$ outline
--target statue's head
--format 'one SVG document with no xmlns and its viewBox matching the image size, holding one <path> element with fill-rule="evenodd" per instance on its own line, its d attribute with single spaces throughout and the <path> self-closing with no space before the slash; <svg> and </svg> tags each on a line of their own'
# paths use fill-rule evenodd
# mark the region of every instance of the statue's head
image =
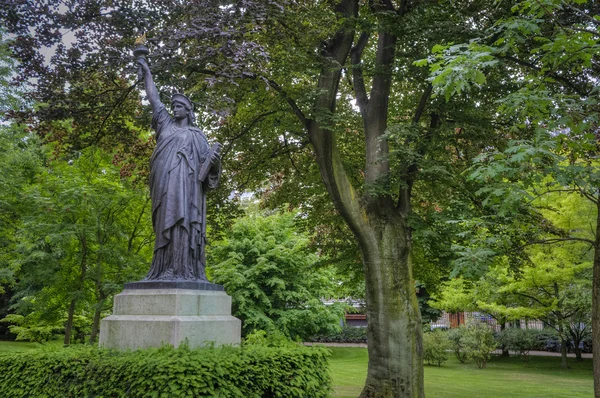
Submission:
<svg viewBox="0 0 600 398">
<path fill-rule="evenodd" d="M 177 104 L 181 105 L 185 108 L 186 114 L 190 126 L 195 126 L 195 119 L 193 111 L 194 106 L 191 100 L 186 96 L 180 93 L 172 94 L 171 102 L 171 106 L 174 110 L 175 105 Z M 177 118 L 177 115 L 174 116 Z"/>
</svg>

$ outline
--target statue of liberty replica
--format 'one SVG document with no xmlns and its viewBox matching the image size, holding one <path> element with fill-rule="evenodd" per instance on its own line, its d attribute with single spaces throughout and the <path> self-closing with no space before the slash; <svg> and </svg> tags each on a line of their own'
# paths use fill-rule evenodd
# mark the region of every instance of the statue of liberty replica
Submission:
<svg viewBox="0 0 600 398">
<path fill-rule="evenodd" d="M 152 220 L 155 237 L 154 251 L 149 273 L 143 281 L 127 283 L 123 292 L 115 296 L 113 314 L 101 321 L 100 346 L 122 350 L 160 346 L 167 344 L 177 347 L 184 341 L 191 348 L 206 345 L 240 344 L 242 322 L 231 315 L 231 297 L 226 294 L 222 286 L 208 282 L 205 271 L 206 217 L 206 192 L 216 187 L 221 173 L 220 144 L 210 146 L 205 135 L 195 124 L 193 101 L 181 93 L 171 96 L 170 113 L 162 102 L 145 57 L 149 50 L 140 42 L 134 53 L 153 114 L 152 127 L 156 136 L 156 146 L 150 161 L 150 190 L 152 205 Z"/>
<path fill-rule="evenodd" d="M 145 57 L 139 56 L 136 60 L 140 66 L 147 98 L 153 110 L 152 126 L 156 135 L 156 147 L 150 161 L 150 189 L 152 205 L 152 219 L 155 236 L 155 243 L 152 264 L 146 280 L 181 280 L 206 281 L 205 270 L 206 192 L 216 187 L 220 178 L 221 166 L 218 150 L 211 150 L 206 137 L 194 122 L 193 104 L 184 94 L 174 94 L 171 98 L 172 117 L 161 100 Z"/>
</svg>

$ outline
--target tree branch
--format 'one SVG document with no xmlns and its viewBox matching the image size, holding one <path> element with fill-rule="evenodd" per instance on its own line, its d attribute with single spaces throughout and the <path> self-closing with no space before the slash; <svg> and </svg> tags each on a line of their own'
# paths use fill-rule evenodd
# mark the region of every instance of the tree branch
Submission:
<svg viewBox="0 0 600 398">
<path fill-rule="evenodd" d="M 230 139 L 228 144 L 226 148 L 225 147 L 222 154 L 223 158 L 229 151 L 231 149 L 234 142 L 235 141 L 240 138 L 247 134 L 258 122 L 264 118 L 273 114 L 277 113 L 277 111 L 270 111 L 261 114 L 254 118 L 248 125 L 243 127 L 238 134 L 237 134 Z"/>
<path fill-rule="evenodd" d="M 600 26 L 600 21 L 597 20 L 591 16 L 583 12 L 579 9 L 573 6 L 564 0 L 560 3 L 564 6 L 570 9 L 580 16 L 584 17 L 585 18 L 590 22 L 597 26 Z M 594 32 L 594 34 L 598 34 L 598 32 Z"/>
<path fill-rule="evenodd" d="M 579 241 L 587 243 L 591 245 L 595 245 L 595 242 L 592 240 L 584 238 L 570 237 L 566 238 L 553 238 L 535 241 L 529 242 L 521 246 L 522 248 L 528 246 L 536 244 L 553 244 L 568 241 Z"/>
<path fill-rule="evenodd" d="M 422 95 L 414 117 L 413 118 L 413 124 L 418 124 L 426 107 L 428 101 L 432 91 L 433 86 L 430 82 Z"/>
<path fill-rule="evenodd" d="M 365 86 L 363 73 L 361 64 L 363 51 L 369 39 L 369 34 L 366 32 L 362 32 L 356 45 L 351 50 L 352 73 L 354 82 L 353 81 L 353 86 L 359 108 L 363 117 L 365 117 L 368 104 L 368 95 Z"/>
<path fill-rule="evenodd" d="M 563 83 L 574 91 L 581 96 L 585 96 L 589 95 L 589 92 L 585 92 L 576 86 L 568 79 L 564 77 L 553 72 L 548 72 L 544 75 L 554 78 L 554 79 Z M 506 55 L 497 55 L 497 58 L 504 59 L 511 61 L 522 66 L 530 68 L 539 72 L 541 72 L 541 68 L 527 61 L 522 60 L 512 56 Z"/>
<path fill-rule="evenodd" d="M 254 73 L 243 73 L 241 77 L 243 78 L 257 80 L 255 79 L 260 79 L 266 82 L 268 86 L 275 90 L 279 94 L 281 95 L 291 108 L 294 113 L 299 119 L 305 128 L 308 128 L 309 119 L 307 119 L 301 109 L 297 105 L 296 103 L 287 93 L 276 81 L 259 76 Z M 194 72 L 202 73 L 213 76 L 220 76 L 217 72 L 211 70 L 199 68 L 194 68 Z"/>
<path fill-rule="evenodd" d="M 535 297 L 524 293 L 519 292 L 515 292 L 514 294 L 522 296 L 530 299 L 533 300 L 539 304 L 543 306 L 547 306 L 544 303 Z"/>
<path fill-rule="evenodd" d="M 278 83 L 270 79 L 267 80 L 270 87 L 279 93 L 292 109 L 294 113 L 299 119 L 305 128 L 308 128 L 310 120 L 306 118 L 304 114 L 301 109 L 297 106 L 296 102 L 285 92 Z"/>
</svg>

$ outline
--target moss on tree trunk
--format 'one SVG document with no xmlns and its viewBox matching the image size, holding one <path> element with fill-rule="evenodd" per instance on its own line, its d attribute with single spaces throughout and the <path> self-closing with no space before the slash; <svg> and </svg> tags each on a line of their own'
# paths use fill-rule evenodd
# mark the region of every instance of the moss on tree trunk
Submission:
<svg viewBox="0 0 600 398">
<path fill-rule="evenodd" d="M 376 221 L 369 240 L 362 243 L 362 247 L 366 286 L 366 297 L 368 324 L 368 345 L 369 357 L 367 379 L 360 398 L 375 398 L 424 397 L 422 353 L 422 335 L 421 322 L 412 272 L 410 248 L 410 233 L 402 218 L 397 216 L 395 220 L 391 218 Z"/>
</svg>

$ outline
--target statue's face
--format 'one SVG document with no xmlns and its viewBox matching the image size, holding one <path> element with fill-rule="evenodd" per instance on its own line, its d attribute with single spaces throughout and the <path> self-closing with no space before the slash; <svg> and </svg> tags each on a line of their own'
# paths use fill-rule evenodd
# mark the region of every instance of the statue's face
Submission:
<svg viewBox="0 0 600 398">
<path fill-rule="evenodd" d="M 172 107 L 173 117 L 177 120 L 187 118 L 188 112 L 184 105 L 178 102 L 173 102 Z"/>
</svg>

